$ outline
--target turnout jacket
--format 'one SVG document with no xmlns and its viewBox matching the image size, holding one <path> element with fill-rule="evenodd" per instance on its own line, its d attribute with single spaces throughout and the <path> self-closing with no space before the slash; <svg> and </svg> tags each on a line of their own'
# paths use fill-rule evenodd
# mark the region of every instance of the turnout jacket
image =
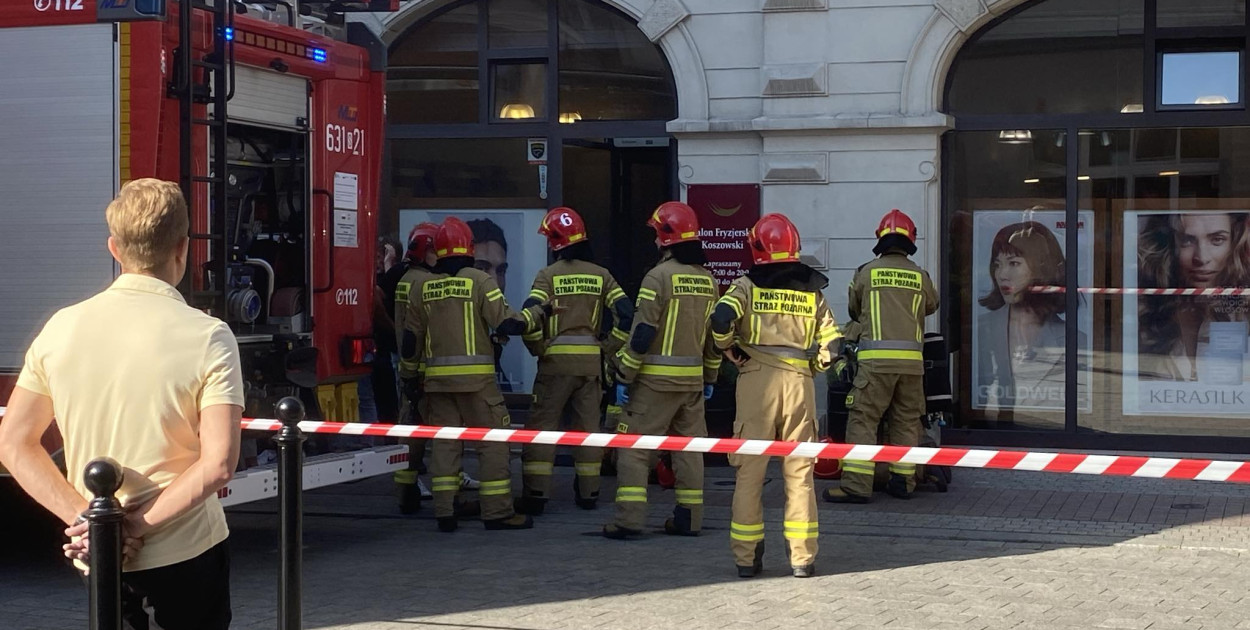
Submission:
<svg viewBox="0 0 1250 630">
<path fill-rule="evenodd" d="M 600 374 L 603 366 L 601 350 L 614 353 L 629 337 L 634 309 L 627 296 L 607 269 L 587 261 L 568 259 L 558 261 L 540 271 L 533 284 L 526 306 L 557 301 L 562 311 L 547 318 L 545 325 L 523 336 L 524 344 L 534 356 L 539 357 L 539 370 L 545 374 L 572 376 L 594 376 Z M 610 319 L 613 324 L 607 334 L 603 334 L 603 326 Z"/>
</svg>

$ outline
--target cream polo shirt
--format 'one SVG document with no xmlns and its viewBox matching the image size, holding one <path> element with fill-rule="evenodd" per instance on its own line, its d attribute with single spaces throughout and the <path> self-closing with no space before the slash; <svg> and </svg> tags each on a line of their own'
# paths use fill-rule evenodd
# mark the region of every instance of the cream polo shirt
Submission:
<svg viewBox="0 0 1250 630">
<path fill-rule="evenodd" d="M 29 348 L 17 386 L 52 398 L 57 424 L 64 437 L 68 480 L 79 493 L 90 499 L 81 476 L 88 461 L 101 456 L 114 457 L 125 469 L 124 483 L 118 495 L 124 506 L 149 501 L 199 458 L 199 411 L 217 404 L 245 405 L 238 345 L 226 323 L 189 307 L 174 287 L 154 277 L 123 273 L 105 292 L 55 313 Z M 226 539 L 228 531 L 222 507 L 216 496 L 145 536 L 143 549 L 122 568 L 133 571 L 162 567 L 194 558 Z"/>
</svg>

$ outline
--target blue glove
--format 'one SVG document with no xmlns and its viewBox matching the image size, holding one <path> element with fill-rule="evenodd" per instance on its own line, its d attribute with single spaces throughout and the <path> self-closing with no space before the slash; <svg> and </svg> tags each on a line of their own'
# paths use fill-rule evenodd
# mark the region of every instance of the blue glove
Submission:
<svg viewBox="0 0 1250 630">
<path fill-rule="evenodd" d="M 616 392 L 617 404 L 624 405 L 628 404 L 629 398 L 627 387 L 625 384 L 616 384 Z"/>
<path fill-rule="evenodd" d="M 710 384 L 705 384 L 703 391 L 703 396 L 705 401 L 710 399 L 713 395 L 714 391 L 714 385 Z"/>
</svg>

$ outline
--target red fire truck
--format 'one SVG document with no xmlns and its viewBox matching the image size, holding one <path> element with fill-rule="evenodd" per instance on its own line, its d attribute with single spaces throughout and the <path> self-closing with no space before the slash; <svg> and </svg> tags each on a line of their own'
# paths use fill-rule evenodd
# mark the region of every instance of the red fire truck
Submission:
<svg viewBox="0 0 1250 630">
<path fill-rule="evenodd" d="M 339 39 L 296 27 L 313 3 L 305 0 L 303 9 L 284 2 L 287 24 L 273 22 L 273 10 L 230 0 L 102 0 L 9 0 L 0 5 L 0 172 L 0 407 L 8 397 L 30 341 L 53 312 L 105 288 L 119 272 L 106 249 L 104 209 L 122 183 L 148 176 L 181 182 L 191 208 L 192 250 L 188 273 L 180 288 L 189 304 L 227 321 L 238 337 L 245 374 L 249 416 L 269 417 L 276 399 L 302 394 L 317 418 L 344 421 L 356 419 L 356 380 L 370 373 L 376 220 L 383 123 L 385 49 L 365 27 L 333 19 L 350 10 L 396 10 L 399 0 L 316 3 L 344 35 Z M 383 447 L 309 459 L 308 480 L 313 487 L 391 470 L 406 458 L 403 447 Z M 272 494 L 272 469 L 243 472 L 223 494 L 224 503 L 236 503 Z"/>
</svg>

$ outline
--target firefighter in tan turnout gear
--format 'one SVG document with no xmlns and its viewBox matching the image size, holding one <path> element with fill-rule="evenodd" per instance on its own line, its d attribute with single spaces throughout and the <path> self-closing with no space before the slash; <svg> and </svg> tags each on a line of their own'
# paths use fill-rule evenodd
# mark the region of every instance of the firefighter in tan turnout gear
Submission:
<svg viewBox="0 0 1250 630">
<path fill-rule="evenodd" d="M 851 444 L 876 444 L 880 422 L 886 411 L 890 411 L 887 442 L 899 446 L 917 446 L 923 429 L 920 421 L 925 409 L 923 344 L 924 318 L 938 310 L 938 294 L 929 275 L 908 258 L 917 252 L 915 225 L 907 215 L 896 209 L 884 216 L 877 231 L 878 242 L 873 251 L 878 257 L 858 269 L 850 286 L 848 311 L 854 322 L 847 327 L 847 339 L 857 343 L 858 369 L 847 402 L 849 412 L 846 439 Z M 874 462 L 848 459 L 842 462 L 841 488 L 827 488 L 824 499 L 836 503 L 868 503 L 872 495 L 875 466 Z M 915 464 L 892 463 L 886 492 L 898 498 L 909 498 L 915 486 Z"/>
<path fill-rule="evenodd" d="M 609 271 L 591 262 L 591 250 L 583 220 L 573 208 L 557 207 L 544 217 L 538 232 L 546 237 L 557 262 L 539 271 L 525 305 L 529 307 L 554 300 L 560 305 L 561 313 L 548 318 L 546 326 L 523 337 L 526 346 L 539 360 L 533 391 L 533 408 L 526 428 L 533 430 L 557 430 L 565 407 L 571 411 L 573 431 L 596 432 L 600 429 L 600 403 L 602 399 L 602 350 L 616 351 L 628 337 L 635 308 Z M 523 490 L 517 505 L 518 511 L 532 515 L 541 514 L 549 497 L 556 449 L 554 445 L 526 444 L 523 451 Z M 602 448 L 578 447 L 575 451 L 575 502 L 584 509 L 595 509 L 599 495 Z M 601 326 L 608 317 L 613 325 L 606 339 L 601 339 Z"/>
<path fill-rule="evenodd" d="M 421 353 L 425 362 L 424 395 L 430 425 L 505 428 L 510 424 L 508 412 L 497 384 L 490 335 L 492 330 L 501 335 L 519 335 L 538 329 L 552 309 L 546 304 L 536 305 L 518 313 L 510 309 L 500 289 L 489 275 L 474 268 L 473 236 L 470 227 L 458 218 L 450 217 L 441 225 L 435 240 L 437 278 L 428 279 L 410 294 L 410 302 L 418 306 L 404 324 L 423 345 Z M 477 442 L 479 459 L 481 517 L 487 530 L 532 528 L 531 518 L 514 513 L 508 448 L 505 443 Z M 435 513 L 440 531 L 451 532 L 457 528 L 454 500 L 460 485 L 462 443 L 455 441 L 435 440 L 430 464 Z"/>
<path fill-rule="evenodd" d="M 828 370 L 841 334 L 821 291 L 829 284 L 827 278 L 799 261 L 800 241 L 797 229 L 784 215 L 770 214 L 762 217 L 747 235 L 754 265 L 747 274 L 735 280 L 719 301 L 710 320 L 715 343 L 739 369 L 736 397 L 735 439 L 814 442 L 818 435 L 813 374 Z M 762 493 L 769 456 L 729 455 L 737 471 L 730 529 L 731 546 L 740 577 L 754 577 L 762 568 L 764 537 Z M 783 460 L 786 500 L 783 526 L 794 577 L 812 577 L 817 549 L 818 524 L 812 458 L 790 457 Z"/>
<path fill-rule="evenodd" d="M 394 318 L 400 352 L 399 377 L 403 385 L 399 423 L 417 425 L 425 415 L 420 393 L 423 365 L 420 360 L 419 341 L 405 325 L 409 316 L 415 317 L 415 310 L 421 301 L 414 305 L 410 297 L 414 288 L 419 292 L 425 281 L 439 277 L 432 269 L 437 262 L 434 242 L 439 228 L 437 224 L 425 222 L 414 227 L 410 234 L 406 256 L 408 268 L 397 285 Z M 408 468 L 394 473 L 394 480 L 398 489 L 400 509 L 403 514 L 412 514 L 420 508 L 421 494 L 418 475 L 426 444 L 425 440 L 406 439 L 402 441 L 409 447 Z"/>
<path fill-rule="evenodd" d="M 656 243 L 662 254 L 660 262 L 646 275 L 640 287 L 630 340 L 614 357 L 618 398 L 625 407 L 616 431 L 620 433 L 705 437 L 707 433 L 703 402 L 710 397 L 722 360 L 708 332 L 707 322 L 718 296 L 715 280 L 705 268 L 697 218 L 692 208 L 678 201 L 661 204 L 647 222 L 656 232 Z M 646 521 L 649 451 L 623 448 L 618 455 L 618 481 L 615 522 L 604 526 L 603 535 L 619 540 L 641 533 Z M 665 522 L 665 533 L 696 536 L 701 530 L 703 506 L 703 454 L 674 452 L 672 458 L 676 476 L 676 506 L 672 517 Z"/>
</svg>

